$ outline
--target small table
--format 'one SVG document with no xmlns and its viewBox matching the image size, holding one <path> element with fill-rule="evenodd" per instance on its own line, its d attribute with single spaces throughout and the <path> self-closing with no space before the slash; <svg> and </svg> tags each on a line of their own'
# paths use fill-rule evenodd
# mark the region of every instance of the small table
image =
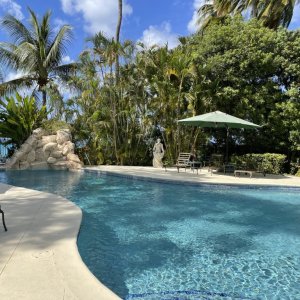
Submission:
<svg viewBox="0 0 300 300">
<path fill-rule="evenodd" d="M 254 171 L 244 170 L 235 170 L 234 173 L 235 177 L 238 175 L 240 178 L 240 174 L 243 173 L 246 175 L 247 174 L 251 175 L 250 176 L 251 179 Z"/>
<path fill-rule="evenodd" d="M 235 171 L 236 165 L 234 164 L 225 164 L 224 167 L 224 174 L 229 173 L 234 173 Z"/>
<path fill-rule="evenodd" d="M 197 170 L 197 174 L 198 176 L 198 171 L 199 167 L 201 170 L 202 164 L 200 161 L 190 161 L 189 164 L 191 168 L 192 171 L 193 169 L 193 173 L 195 169 Z"/>
</svg>

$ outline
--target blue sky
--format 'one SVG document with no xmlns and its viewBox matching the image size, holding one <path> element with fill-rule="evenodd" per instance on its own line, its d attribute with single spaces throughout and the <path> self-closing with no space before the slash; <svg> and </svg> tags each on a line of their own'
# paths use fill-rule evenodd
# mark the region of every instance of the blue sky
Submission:
<svg viewBox="0 0 300 300">
<path fill-rule="evenodd" d="M 98 31 L 104 31 L 109 37 L 114 35 L 117 19 L 117 6 L 118 0 L 50 0 L 46 1 L 36 0 L 0 0 L 0 16 L 10 13 L 25 22 L 28 17 L 27 7 L 29 7 L 39 15 L 42 16 L 49 8 L 52 12 L 52 18 L 53 26 L 59 26 L 63 24 L 68 24 L 72 26 L 74 30 L 74 38 L 69 50 L 68 56 L 65 57 L 65 62 L 74 61 L 86 45 L 84 40 Z M 177 37 L 190 34 L 195 31 L 195 22 L 196 11 L 203 0 L 123 0 L 123 22 L 121 35 L 123 39 L 140 40 L 148 45 L 153 44 L 158 44 L 163 45 L 167 43 L 171 48 L 177 45 Z M 298 5 L 294 13 L 294 17 L 290 27 L 292 29 L 300 28 L 300 10 Z M 0 31 L 0 40 L 7 40 L 8 36 L 2 31 Z"/>
</svg>

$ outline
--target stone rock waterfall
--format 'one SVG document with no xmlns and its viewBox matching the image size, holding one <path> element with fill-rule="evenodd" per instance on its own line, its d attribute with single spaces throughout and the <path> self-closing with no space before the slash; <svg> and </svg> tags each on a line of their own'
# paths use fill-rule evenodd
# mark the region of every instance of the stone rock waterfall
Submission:
<svg viewBox="0 0 300 300">
<path fill-rule="evenodd" d="M 20 170 L 29 169 L 80 169 L 83 165 L 78 156 L 74 152 L 75 146 L 72 142 L 72 137 L 69 129 L 62 129 L 57 131 L 56 134 L 51 135 L 47 135 L 43 129 L 40 128 L 33 131 L 33 133 L 13 155 L 6 163 L 6 169 L 22 169 Z"/>
</svg>

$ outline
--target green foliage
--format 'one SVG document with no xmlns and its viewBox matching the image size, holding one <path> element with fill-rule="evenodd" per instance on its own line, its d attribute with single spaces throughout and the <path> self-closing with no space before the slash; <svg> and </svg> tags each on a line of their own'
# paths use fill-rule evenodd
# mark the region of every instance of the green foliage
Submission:
<svg viewBox="0 0 300 300">
<path fill-rule="evenodd" d="M 241 18 L 234 18 L 221 25 L 215 24 L 209 26 L 202 36 L 197 35 L 192 38 L 191 43 L 193 58 L 199 79 L 197 97 L 194 101 L 197 115 L 203 113 L 203 106 L 208 111 L 213 111 L 217 109 L 264 126 L 258 133 L 251 131 L 246 131 L 235 132 L 231 139 L 231 148 L 236 148 L 236 145 L 243 145 L 243 152 L 270 152 L 274 151 L 292 156 L 292 152 L 298 151 L 299 137 L 299 110 L 300 54 L 300 32 L 292 32 L 282 29 L 275 31 L 263 27 L 255 19 L 245 23 Z M 223 143 L 224 137 L 216 135 L 218 144 Z"/>
<path fill-rule="evenodd" d="M 40 21 L 32 9 L 28 9 L 30 14 L 30 22 L 28 27 L 23 23 L 12 15 L 8 15 L 1 19 L 1 24 L 2 28 L 6 29 L 12 40 L 12 43 L 2 42 L 0 46 L 0 59 L 2 63 L 23 74 L 20 78 L 5 82 L 0 84 L 0 94 L 9 94 L 19 89 L 32 87 L 41 92 L 43 96 L 43 105 L 46 105 L 47 95 L 47 88 L 53 88 L 54 78 L 58 77 L 62 82 L 69 78 L 69 73 L 74 70 L 75 64 L 71 64 L 61 65 L 63 57 L 66 53 L 66 45 L 70 42 L 72 35 L 72 28 L 68 25 L 64 25 L 59 28 L 56 34 L 50 24 L 51 11 L 47 11 Z"/>
<path fill-rule="evenodd" d="M 296 160 L 291 162 L 290 165 L 290 174 L 298 176 L 300 176 L 300 163 L 299 158 L 297 159 Z"/>
<path fill-rule="evenodd" d="M 237 0 L 234 1 L 230 0 L 214 0 L 210 1 L 203 1 L 203 2 L 198 11 L 199 18 L 198 23 L 202 29 L 204 28 L 213 21 L 223 22 L 226 16 L 239 15 L 246 11 L 247 19 L 250 16 L 257 19 L 265 26 L 271 28 L 277 28 L 281 25 L 286 27 L 290 24 L 295 6 L 297 2 L 295 1 L 287 1 L 283 0 L 269 1 L 257 0 L 253 1 Z"/>
<path fill-rule="evenodd" d="M 177 120 L 204 113 L 219 110 L 263 126 L 258 130 L 231 130 L 229 138 L 229 153 L 256 153 L 273 152 L 285 154 L 289 160 L 299 156 L 300 116 L 299 96 L 300 68 L 300 32 L 283 29 L 271 30 L 263 26 L 255 19 L 245 23 L 241 17 L 226 19 L 223 24 L 211 24 L 202 34 L 180 39 L 181 43 L 177 48 L 170 50 L 166 47 L 157 47 L 145 48 L 142 44 L 138 46 L 139 51 L 129 42 L 119 44 L 99 34 L 90 40 L 93 44 L 81 57 L 81 68 L 79 76 L 72 77 L 72 84 L 76 85 L 80 94 L 67 102 L 67 112 L 75 132 L 75 139 L 87 147 L 92 163 L 128 164 L 132 165 L 151 164 L 150 152 L 156 137 L 161 137 L 166 149 L 165 159 L 169 161 L 175 161 L 179 152 L 188 152 L 194 147 L 207 155 L 213 152 L 225 152 L 225 131 L 178 126 Z M 120 57 L 121 64 L 118 81 L 114 72 L 116 54 Z M 213 150 L 207 141 L 214 139 L 220 148 Z"/>
<path fill-rule="evenodd" d="M 58 130 L 63 129 L 70 129 L 71 131 L 71 125 L 64 121 L 56 119 L 49 119 L 51 120 L 47 120 L 43 121 L 43 122 L 41 126 L 48 134 L 55 134 Z"/>
<path fill-rule="evenodd" d="M 239 168 L 244 168 L 248 170 L 254 170 L 263 171 L 266 173 L 275 174 L 279 174 L 283 173 L 284 169 L 284 165 L 286 161 L 286 156 L 282 154 L 269 153 L 265 153 L 263 154 L 247 154 L 240 156 L 233 156 L 232 155 L 231 162 L 236 164 L 238 169 Z"/>
<path fill-rule="evenodd" d="M 31 135 L 33 130 L 40 126 L 42 121 L 46 118 L 47 114 L 46 108 L 44 105 L 40 110 L 37 105 L 34 97 L 28 97 L 23 98 L 17 93 L 15 97 L 7 97 L 6 100 L 0 100 L 0 137 L 7 138 L 11 139 L 7 143 L 20 147 L 25 140 Z"/>
</svg>

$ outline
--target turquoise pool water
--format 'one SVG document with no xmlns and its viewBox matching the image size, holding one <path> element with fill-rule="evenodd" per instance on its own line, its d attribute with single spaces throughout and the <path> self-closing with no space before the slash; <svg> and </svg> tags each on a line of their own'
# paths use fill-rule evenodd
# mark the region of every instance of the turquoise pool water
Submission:
<svg viewBox="0 0 300 300">
<path fill-rule="evenodd" d="M 176 185 L 135 180 L 117 177 L 67 172 L 24 171 L 16 172 L 0 172 L 0 181 L 15 185 L 56 193 L 66 197 L 82 207 L 84 217 L 78 240 L 78 247 L 84 261 L 93 273 L 106 285 L 124 299 L 165 300 L 186 299 L 300 299 L 300 189 L 264 188 L 243 188 L 205 185 L 201 186 Z"/>
</svg>

